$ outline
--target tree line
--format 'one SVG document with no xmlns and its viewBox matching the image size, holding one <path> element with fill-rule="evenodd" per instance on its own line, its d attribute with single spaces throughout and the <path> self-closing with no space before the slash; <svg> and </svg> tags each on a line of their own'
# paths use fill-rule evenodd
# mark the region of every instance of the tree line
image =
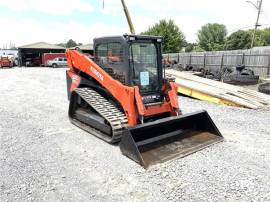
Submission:
<svg viewBox="0 0 270 202">
<path fill-rule="evenodd" d="M 78 43 L 74 40 L 73 39 L 69 39 L 67 42 L 56 44 L 57 45 L 62 47 L 69 48 L 78 46 L 82 45 L 82 43 Z"/>
<path fill-rule="evenodd" d="M 216 23 L 210 23 L 203 25 L 197 33 L 197 39 L 196 43 L 191 43 L 187 42 L 183 33 L 173 20 L 160 20 L 159 22 L 149 27 L 147 31 L 140 33 L 146 35 L 156 35 L 163 36 L 165 41 L 164 43 L 163 50 L 164 53 L 172 53 L 184 51 L 189 52 L 211 51 L 230 50 L 245 49 L 249 49 L 251 46 L 253 31 L 252 29 L 248 30 L 239 30 L 228 35 L 227 29 L 225 25 Z M 270 28 L 264 28 L 266 29 L 257 30 L 256 35 L 254 46 L 270 46 Z"/>
</svg>

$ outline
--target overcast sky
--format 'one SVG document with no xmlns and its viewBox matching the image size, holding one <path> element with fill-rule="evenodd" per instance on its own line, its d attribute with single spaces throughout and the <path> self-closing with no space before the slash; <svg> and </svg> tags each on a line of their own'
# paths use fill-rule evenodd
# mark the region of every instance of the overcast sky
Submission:
<svg viewBox="0 0 270 202">
<path fill-rule="evenodd" d="M 130 32 L 122 9 L 120 0 L 105 0 L 105 6 L 104 10 L 102 0 L 0 0 L 0 47 L 11 42 L 18 46 L 41 41 L 52 43 L 57 43 L 64 42 L 71 38 L 78 42 L 87 43 L 91 43 L 93 38 L 101 36 L 122 34 Z M 256 9 L 249 3 L 244 0 L 126 0 L 137 33 L 144 31 L 152 24 L 164 18 L 169 19 L 173 19 L 183 32 L 189 42 L 196 42 L 196 33 L 201 26 L 207 23 L 221 23 L 226 25 L 229 33 L 241 29 L 252 28 L 255 23 L 256 15 Z M 265 27 L 270 27 L 270 0 L 263 0 L 263 12 L 261 16 L 260 23 Z M 255 4 L 258 0 L 252 0 Z"/>
</svg>

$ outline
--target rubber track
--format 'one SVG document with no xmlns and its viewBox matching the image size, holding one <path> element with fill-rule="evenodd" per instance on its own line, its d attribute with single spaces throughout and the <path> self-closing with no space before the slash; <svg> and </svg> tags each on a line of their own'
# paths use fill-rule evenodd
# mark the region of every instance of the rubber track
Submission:
<svg viewBox="0 0 270 202">
<path fill-rule="evenodd" d="M 98 93 L 92 89 L 88 88 L 79 88 L 75 89 L 76 93 L 86 102 L 103 117 L 103 118 L 107 120 L 110 125 L 112 129 L 112 141 L 115 142 L 121 139 L 122 133 L 123 128 L 127 127 L 128 123 L 128 121 L 125 114 L 121 111 L 115 106 L 103 97 Z M 107 136 L 105 139 L 105 137 L 102 139 L 107 140 Z"/>
</svg>

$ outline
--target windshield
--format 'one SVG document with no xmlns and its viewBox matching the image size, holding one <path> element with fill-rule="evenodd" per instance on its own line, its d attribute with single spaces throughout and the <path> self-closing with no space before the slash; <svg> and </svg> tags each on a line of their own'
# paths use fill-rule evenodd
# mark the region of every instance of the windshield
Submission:
<svg viewBox="0 0 270 202">
<path fill-rule="evenodd" d="M 157 49 L 154 43 L 141 43 L 135 42 L 130 45 L 130 60 L 133 78 L 132 76 L 132 84 L 135 85 L 139 86 L 140 90 L 140 92 L 144 93 L 149 92 L 155 92 L 159 90 L 159 86 L 157 56 Z"/>
</svg>

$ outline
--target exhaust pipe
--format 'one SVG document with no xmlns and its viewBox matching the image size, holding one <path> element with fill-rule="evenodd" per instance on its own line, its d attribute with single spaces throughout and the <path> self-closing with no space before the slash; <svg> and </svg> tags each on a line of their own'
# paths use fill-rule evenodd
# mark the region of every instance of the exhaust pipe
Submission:
<svg viewBox="0 0 270 202">
<path fill-rule="evenodd" d="M 161 163 L 176 157 L 182 157 L 198 151 L 215 143 L 222 141 L 223 137 L 209 115 L 205 110 L 193 113 L 187 114 L 175 117 L 170 117 L 139 125 L 132 128 L 126 128 L 123 133 L 122 139 L 120 144 L 120 148 L 123 154 L 130 158 L 141 165 L 145 168 L 158 163 Z"/>
</svg>

